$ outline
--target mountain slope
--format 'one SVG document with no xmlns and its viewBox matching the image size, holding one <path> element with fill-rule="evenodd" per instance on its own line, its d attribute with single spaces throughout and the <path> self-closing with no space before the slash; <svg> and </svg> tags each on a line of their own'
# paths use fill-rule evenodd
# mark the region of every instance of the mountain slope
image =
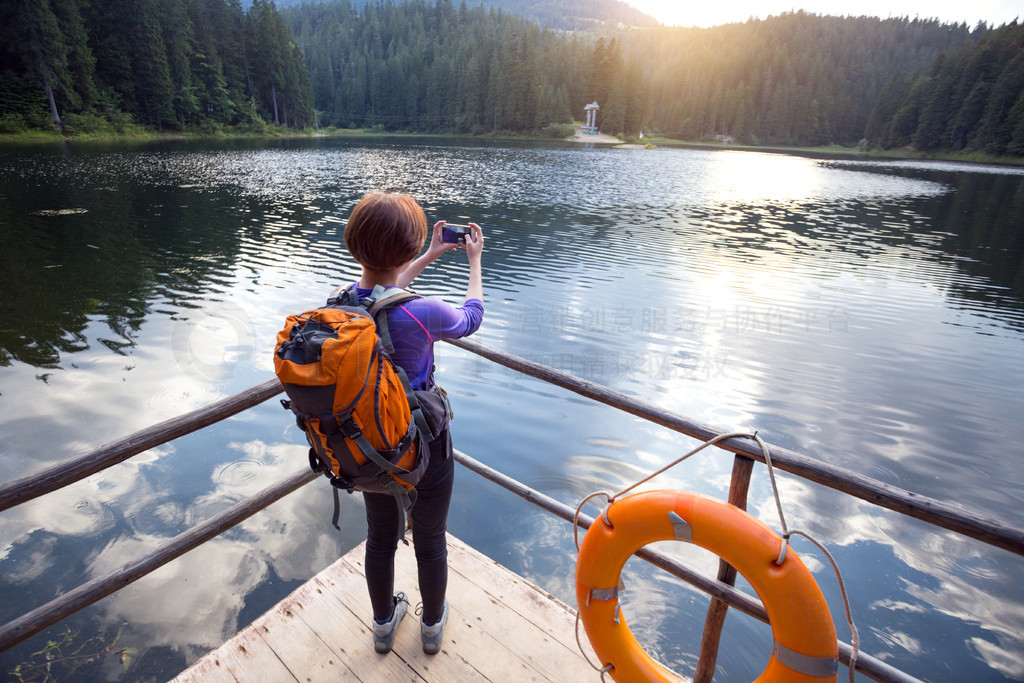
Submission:
<svg viewBox="0 0 1024 683">
<path fill-rule="evenodd" d="M 653 27 L 658 25 L 657 20 L 619 0 L 464 0 L 467 8 L 482 7 L 496 9 L 535 21 L 545 27 L 558 30 L 578 30 L 615 28 L 621 25 L 629 27 Z M 276 0 L 278 8 L 299 6 L 311 0 Z M 360 9 L 373 0 L 348 0 L 353 8 Z M 462 4 L 462 0 L 437 0 L 451 5 L 456 9 Z M 436 3 L 432 0 L 423 0 L 427 7 Z M 242 5 L 250 4 L 250 0 Z"/>
</svg>

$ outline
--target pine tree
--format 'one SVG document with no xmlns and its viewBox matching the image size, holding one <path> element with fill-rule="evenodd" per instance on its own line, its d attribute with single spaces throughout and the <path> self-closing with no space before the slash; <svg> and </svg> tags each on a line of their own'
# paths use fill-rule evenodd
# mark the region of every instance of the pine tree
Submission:
<svg viewBox="0 0 1024 683">
<path fill-rule="evenodd" d="M 954 86 L 954 79 L 951 69 L 946 68 L 944 61 L 940 58 L 922 93 L 922 101 L 916 127 L 911 137 L 914 147 L 923 150 L 933 150 L 946 146 L 945 131 L 946 124 L 952 117 L 952 106 L 951 97 Z"/>
<path fill-rule="evenodd" d="M 986 103 L 984 115 L 971 142 L 972 148 L 983 149 L 991 153 L 1002 154 L 1012 139 L 1016 123 L 1011 116 L 1015 104 L 1024 92 L 1024 44 L 1020 51 L 1000 72 Z"/>
<path fill-rule="evenodd" d="M 233 122 L 237 114 L 237 106 L 232 100 L 220 55 L 217 48 L 215 14 L 211 10 L 210 3 L 200 0 L 189 4 L 189 15 L 194 31 L 195 49 L 190 58 L 190 69 L 195 82 L 198 113 L 201 117 L 222 124 Z"/>
<path fill-rule="evenodd" d="M 1008 118 L 1008 127 L 1011 126 L 1010 131 L 1009 141 L 1006 148 L 1006 153 L 1016 156 L 1024 156 L 1024 91 L 1022 91 L 1014 105 L 1011 109 Z"/>
<path fill-rule="evenodd" d="M 871 145 L 886 148 L 891 146 L 892 128 L 893 118 L 900 107 L 905 93 L 910 85 L 910 79 L 904 74 L 900 73 L 893 77 L 886 85 L 880 94 L 876 105 L 870 115 L 864 136 Z"/>
<path fill-rule="evenodd" d="M 315 114 L 313 107 L 313 93 L 309 73 L 301 50 L 296 43 L 290 43 L 289 68 L 290 73 L 288 90 L 293 114 L 293 125 L 297 128 L 304 128 L 316 125 Z"/>
<path fill-rule="evenodd" d="M 199 110 L 196 86 L 193 82 L 192 65 L 192 56 L 197 52 L 192 21 L 186 10 L 185 0 L 160 0 L 158 21 L 161 25 L 172 91 L 172 104 L 176 122 L 188 125 Z"/>
<path fill-rule="evenodd" d="M 283 25 L 272 0 L 254 0 L 248 14 L 249 19 L 251 44 L 259 51 L 259 59 L 254 62 L 252 80 L 257 99 L 263 110 L 272 114 L 274 125 L 282 125 L 282 112 L 280 92 L 285 76 L 285 50 L 284 37 L 281 30 Z"/>
<path fill-rule="evenodd" d="M 233 113 L 229 122 L 245 125 L 251 124 L 257 115 L 252 104 L 252 93 L 250 59 L 251 47 L 248 40 L 246 17 L 240 5 L 240 0 L 204 0 L 210 16 L 210 32 L 222 69 Z"/>
<path fill-rule="evenodd" d="M 95 59 L 89 46 L 86 28 L 79 7 L 80 0 L 50 0 L 51 7 L 58 21 L 67 51 L 70 82 L 80 102 L 77 109 L 88 110 L 97 103 L 98 95 L 94 79 L 95 67 Z"/>
<path fill-rule="evenodd" d="M 143 120 L 159 128 L 174 128 L 177 124 L 174 108 L 174 89 L 157 11 L 157 0 L 134 0 L 135 19 L 130 29 L 133 48 L 132 61 L 134 69 L 136 102 L 137 110 Z"/>
<path fill-rule="evenodd" d="M 88 45 L 95 58 L 95 80 L 97 87 L 100 107 L 107 116 L 115 116 L 121 112 L 136 112 L 136 100 L 133 49 L 130 30 L 134 23 L 134 7 L 130 0 L 116 0 L 108 2 L 89 2 L 82 5 L 83 20 L 88 28 Z"/>
<path fill-rule="evenodd" d="M 32 76 L 46 99 L 55 129 L 64 130 L 57 100 L 65 101 L 71 106 L 78 106 L 79 99 L 72 85 L 72 74 L 68 62 L 68 47 L 60 27 L 59 21 L 48 0 L 15 0 L 4 6 L 5 33 L 10 36 L 9 49 L 17 53 L 24 70 Z"/>
</svg>

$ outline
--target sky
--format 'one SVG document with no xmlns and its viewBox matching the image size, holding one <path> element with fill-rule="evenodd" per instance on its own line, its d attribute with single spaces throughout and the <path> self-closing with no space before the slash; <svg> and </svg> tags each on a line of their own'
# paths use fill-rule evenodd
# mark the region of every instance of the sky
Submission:
<svg viewBox="0 0 1024 683">
<path fill-rule="evenodd" d="M 996 26 L 1011 22 L 1018 16 L 1024 21 L 1024 4 L 1019 0 L 934 0 L 928 3 L 917 0 L 860 0 L 856 2 L 833 0 L 735 0 L 715 1 L 699 0 L 624 0 L 629 4 L 654 17 L 666 25 L 697 26 L 707 27 L 727 23 L 746 21 L 750 16 L 761 17 L 802 9 L 810 13 L 843 16 L 847 15 L 900 16 L 935 18 L 949 22 L 965 22 L 972 27 L 981 20 Z"/>
</svg>

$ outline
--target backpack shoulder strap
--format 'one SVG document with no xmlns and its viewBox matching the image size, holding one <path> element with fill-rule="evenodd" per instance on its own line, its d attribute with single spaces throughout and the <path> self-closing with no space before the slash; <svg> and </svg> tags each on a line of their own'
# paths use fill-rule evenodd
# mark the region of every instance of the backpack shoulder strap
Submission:
<svg viewBox="0 0 1024 683">
<path fill-rule="evenodd" d="M 395 287 L 383 287 L 377 284 L 371 293 L 370 297 L 363 299 L 362 303 L 372 315 L 376 316 L 378 313 L 387 309 L 409 301 L 421 298 L 419 295 L 401 288 Z"/>
<path fill-rule="evenodd" d="M 377 330 L 385 349 L 390 356 L 394 353 L 394 347 L 390 334 L 387 320 L 386 311 L 391 308 L 412 300 L 422 298 L 416 294 L 397 287 L 384 287 L 376 285 L 369 296 L 359 302 L 368 312 L 376 323 Z"/>
<path fill-rule="evenodd" d="M 398 287 L 384 287 L 380 285 L 375 286 L 368 297 L 360 299 L 357 293 L 355 283 L 347 286 L 339 286 L 329 295 L 326 305 L 331 306 L 343 305 L 348 306 L 361 306 L 374 316 L 379 312 L 408 301 L 423 298 L 419 295 Z"/>
<path fill-rule="evenodd" d="M 351 284 L 347 286 L 340 286 L 335 289 L 328 298 L 326 304 L 328 306 L 357 306 L 361 305 L 355 290 L 355 284 Z"/>
<path fill-rule="evenodd" d="M 406 302 L 421 298 L 421 296 L 397 287 L 383 287 L 377 284 L 369 296 L 360 302 L 374 318 L 378 334 L 389 357 L 395 353 L 389 330 L 386 313 L 388 309 L 398 306 Z M 409 405 L 410 411 L 421 432 L 433 436 L 422 410 L 420 403 L 412 387 L 405 370 L 396 364 L 393 366 L 404 388 Z"/>
</svg>

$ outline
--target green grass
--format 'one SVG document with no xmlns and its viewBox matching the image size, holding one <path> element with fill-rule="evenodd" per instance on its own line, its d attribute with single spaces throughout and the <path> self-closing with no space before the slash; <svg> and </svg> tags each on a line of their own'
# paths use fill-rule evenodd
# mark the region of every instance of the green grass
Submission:
<svg viewBox="0 0 1024 683">
<path fill-rule="evenodd" d="M 325 137 L 436 137 L 440 138 L 471 137 L 501 140 L 565 140 L 573 134 L 575 124 L 551 125 L 531 134 L 500 131 L 461 133 L 433 133 L 410 131 L 385 131 L 378 128 L 334 128 L 294 130 L 262 123 L 249 127 L 233 127 L 211 124 L 198 128 L 172 132 L 159 130 L 125 121 L 111 122 L 99 117 L 69 115 L 66 119 L 67 135 L 51 129 L 33 128 L 0 133 L 0 143 L 51 142 L 65 140 L 127 140 Z M 791 146 L 728 144 L 716 142 L 686 141 L 656 136 L 647 136 L 640 140 L 629 138 L 625 141 L 652 146 L 820 155 L 862 159 L 919 159 L 1024 166 L 1024 157 L 999 156 L 978 152 L 956 152 L 950 151 L 922 152 L 909 149 L 865 151 L 859 148 L 836 145 L 799 147 Z"/>
<path fill-rule="evenodd" d="M 127 140 L 188 139 L 278 138 L 331 137 L 347 138 L 352 137 L 431 137 L 444 138 L 469 137 L 506 140 L 565 140 L 571 133 L 563 135 L 563 129 L 549 127 L 532 134 L 506 132 L 467 133 L 400 131 L 387 131 L 370 128 L 335 128 L 294 130 L 271 126 L 249 129 L 225 127 L 208 128 L 201 130 L 164 131 L 134 125 L 120 130 L 96 128 L 85 131 L 62 134 L 52 130 L 33 129 L 12 133 L 0 133 L 0 143 L 50 142 L 68 140 Z"/>
</svg>

